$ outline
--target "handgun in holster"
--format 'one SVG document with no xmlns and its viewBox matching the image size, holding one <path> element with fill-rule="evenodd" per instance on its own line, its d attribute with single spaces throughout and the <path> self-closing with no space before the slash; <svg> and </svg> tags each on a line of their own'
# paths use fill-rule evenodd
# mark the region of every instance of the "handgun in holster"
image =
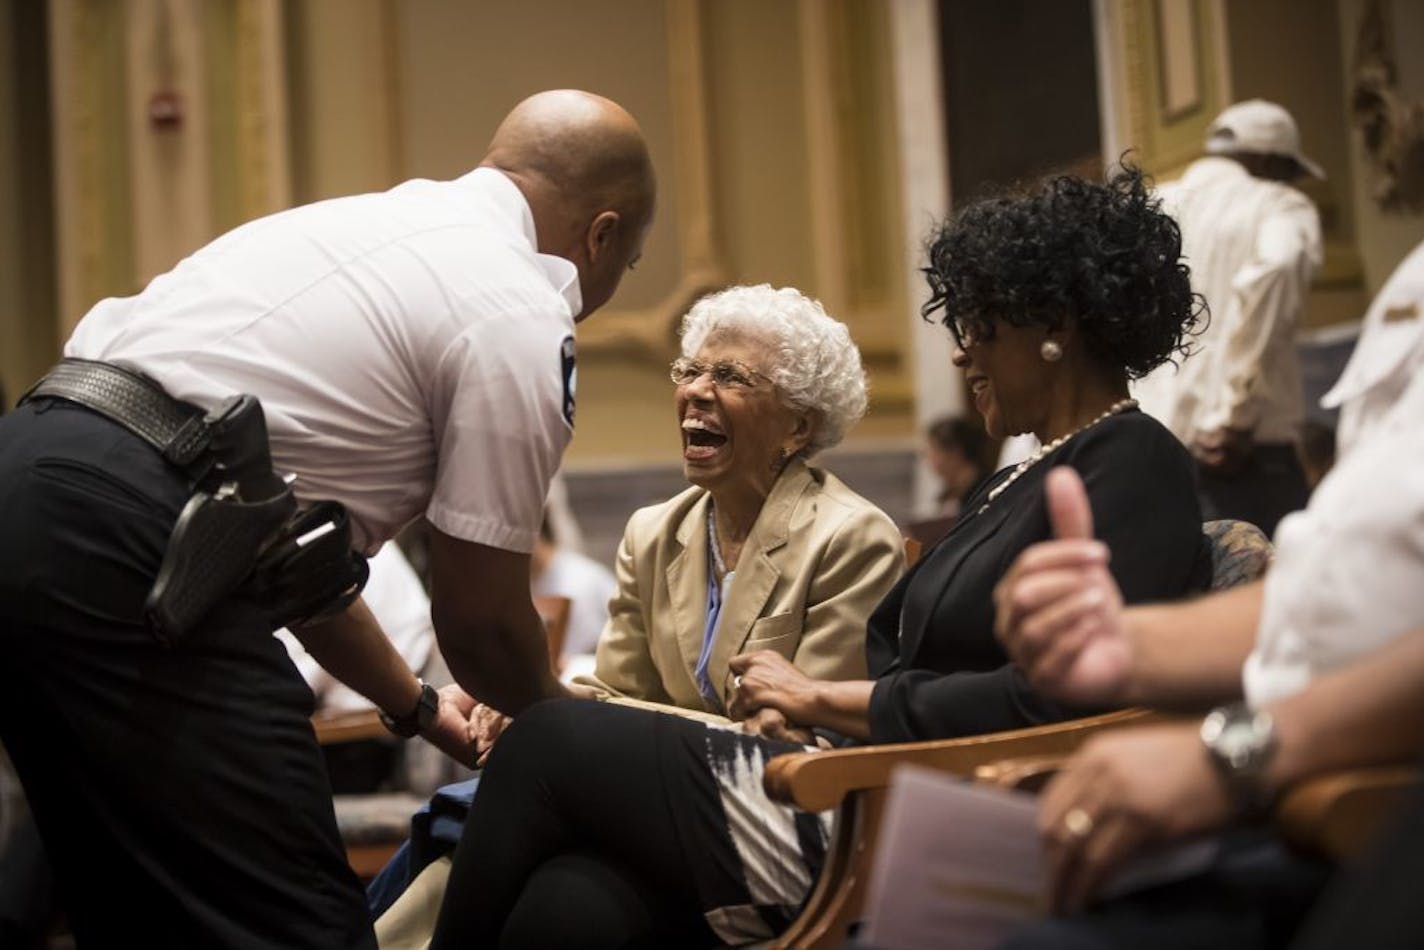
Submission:
<svg viewBox="0 0 1424 950">
<path fill-rule="evenodd" d="M 331 501 L 301 513 L 289 485 L 273 471 L 264 416 L 259 401 L 250 395 L 233 396 L 202 418 L 209 437 L 194 492 L 175 523 L 159 572 L 145 602 L 145 616 L 152 632 L 163 642 L 174 644 L 195 627 L 219 602 L 244 586 L 272 610 L 278 625 L 292 618 L 282 612 L 297 604 L 303 618 L 315 615 L 347 593 L 341 608 L 355 598 L 366 578 L 365 560 L 350 550 L 350 534 L 343 507 Z M 313 518 L 333 523 L 318 546 L 297 544 L 299 536 L 311 534 Z M 282 575 L 287 570 L 307 576 L 310 590 L 294 591 Z M 313 590 L 338 591 L 318 605 Z M 319 571 L 308 566 L 318 562 L 335 576 L 318 579 Z"/>
</svg>

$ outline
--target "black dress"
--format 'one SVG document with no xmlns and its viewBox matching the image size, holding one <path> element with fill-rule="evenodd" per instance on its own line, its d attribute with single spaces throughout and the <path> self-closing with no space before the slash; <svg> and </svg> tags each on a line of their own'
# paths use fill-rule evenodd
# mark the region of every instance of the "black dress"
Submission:
<svg viewBox="0 0 1424 950">
<path fill-rule="evenodd" d="M 519 716 L 495 749 L 459 846 L 433 946 L 556 945 L 572 939 L 586 946 L 632 941 L 749 943 L 772 936 L 792 921 L 823 863 L 831 813 L 812 815 L 770 801 L 761 789 L 764 765 L 772 756 L 800 748 L 672 716 L 604 704 L 566 701 L 541 704 Z M 1084 479 L 1095 517 L 1095 535 L 1111 549 L 1110 567 L 1128 602 L 1174 599 L 1205 587 L 1210 574 L 1189 456 L 1175 437 L 1151 418 L 1130 409 L 1088 428 L 1036 463 L 991 502 L 987 494 L 1011 473 L 999 472 L 966 500 L 963 519 L 891 591 L 870 617 L 867 641 L 869 667 L 876 678 L 869 714 L 873 742 L 896 742 L 977 734 L 1055 721 L 1084 713 L 1036 697 L 993 636 L 993 587 L 1024 548 L 1051 535 L 1042 481 L 1054 465 L 1072 465 Z M 561 931 L 564 917 L 579 921 L 575 930 Z"/>
</svg>

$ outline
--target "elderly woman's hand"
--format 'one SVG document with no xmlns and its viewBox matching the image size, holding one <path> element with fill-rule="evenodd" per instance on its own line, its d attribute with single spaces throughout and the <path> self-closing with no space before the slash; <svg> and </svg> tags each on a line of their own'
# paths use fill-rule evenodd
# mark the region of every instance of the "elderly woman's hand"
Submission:
<svg viewBox="0 0 1424 950">
<path fill-rule="evenodd" d="M 421 734 L 424 738 L 463 765 L 469 766 L 478 756 L 477 743 L 472 716 L 478 703 L 456 684 L 450 684 L 437 690 L 438 703 L 434 720 Z"/>
<path fill-rule="evenodd" d="M 780 711 L 771 707 L 764 707 L 742 721 L 743 731 L 748 734 L 761 736 L 769 739 L 795 743 L 802 745 L 813 746 L 819 745 L 818 739 L 810 729 L 793 726 Z"/>
<path fill-rule="evenodd" d="M 471 719 L 471 728 L 477 754 L 475 768 L 482 768 L 486 763 L 496 741 L 512 720 L 507 716 L 483 703 L 479 703 L 474 709 Z"/>
<path fill-rule="evenodd" d="M 1070 467 L 1058 467 L 1048 474 L 1046 488 L 1055 540 L 1035 544 L 1020 554 L 994 590 L 996 636 L 1036 689 L 1061 700 L 1087 705 L 1108 704 L 1121 700 L 1130 676 L 1131 654 L 1124 623 L 1122 595 L 1107 568 L 1108 552 L 1104 544 L 1093 539 L 1091 510 L 1082 481 Z"/>
<path fill-rule="evenodd" d="M 1069 913 L 1082 907 L 1115 869 L 1145 846 L 1173 841 L 1226 825 L 1235 813 L 1225 786 L 1203 749 L 1195 722 L 1104 733 L 1089 741 L 1069 762 L 1043 793 L 1039 811 L 1039 829 L 1044 839 L 1050 874 L 1050 894 L 1055 911 Z"/>
<path fill-rule="evenodd" d="M 815 703 L 817 681 L 807 676 L 788 660 L 774 651 L 761 650 L 754 653 L 737 655 L 729 661 L 729 668 L 733 675 L 735 690 L 728 714 L 737 719 L 745 719 L 761 709 L 769 707 L 777 710 L 792 722 L 810 721 L 809 713 Z"/>
</svg>

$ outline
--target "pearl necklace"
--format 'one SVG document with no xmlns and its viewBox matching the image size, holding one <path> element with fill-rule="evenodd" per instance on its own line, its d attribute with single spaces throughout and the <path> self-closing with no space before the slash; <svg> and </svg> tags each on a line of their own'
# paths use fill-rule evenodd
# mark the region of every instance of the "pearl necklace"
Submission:
<svg viewBox="0 0 1424 950">
<path fill-rule="evenodd" d="M 1044 445 L 1033 455 L 1019 463 L 1007 478 L 991 489 L 977 513 L 981 513 L 1000 495 L 1006 490 L 1036 463 L 1061 447 L 1075 436 L 1116 414 L 1137 407 L 1138 403 L 1137 399 L 1128 398 L 1119 401 L 1110 406 L 1107 410 L 1087 423 Z"/>
</svg>

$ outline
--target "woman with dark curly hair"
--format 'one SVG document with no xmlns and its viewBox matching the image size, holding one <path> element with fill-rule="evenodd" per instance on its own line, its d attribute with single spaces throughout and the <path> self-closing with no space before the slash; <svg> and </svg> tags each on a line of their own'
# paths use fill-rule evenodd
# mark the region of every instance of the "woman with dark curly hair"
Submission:
<svg viewBox="0 0 1424 950">
<path fill-rule="evenodd" d="M 1039 724 L 1085 713 L 1037 696 L 994 638 L 993 586 L 1020 551 L 1051 534 L 1042 481 L 1051 466 L 1072 465 L 1086 481 L 1100 540 L 1111 550 L 1110 567 L 1128 602 L 1175 598 L 1205 585 L 1205 560 L 1190 458 L 1177 440 L 1127 399 L 1127 383 L 1179 352 L 1199 310 L 1181 262 L 1178 230 L 1149 197 L 1140 172 L 1127 168 L 1104 185 L 1058 177 L 1028 194 L 973 205 L 942 228 L 929 248 L 927 318 L 939 315 L 955 338 L 954 364 L 964 370 L 992 435 L 1033 432 L 1044 446 L 1037 455 L 990 478 L 966 499 L 963 518 L 880 603 L 867 624 L 867 659 L 872 681 L 813 681 L 769 650 L 733 659 L 738 684 L 733 708 L 762 732 L 754 735 L 633 709 L 575 701 L 543 702 L 520 716 L 495 749 L 455 860 L 433 946 L 582 946 L 743 944 L 771 937 L 793 919 L 821 868 L 831 818 L 770 803 L 761 787 L 768 758 L 832 735 L 840 742 L 895 742 L 960 736 Z"/>
</svg>

